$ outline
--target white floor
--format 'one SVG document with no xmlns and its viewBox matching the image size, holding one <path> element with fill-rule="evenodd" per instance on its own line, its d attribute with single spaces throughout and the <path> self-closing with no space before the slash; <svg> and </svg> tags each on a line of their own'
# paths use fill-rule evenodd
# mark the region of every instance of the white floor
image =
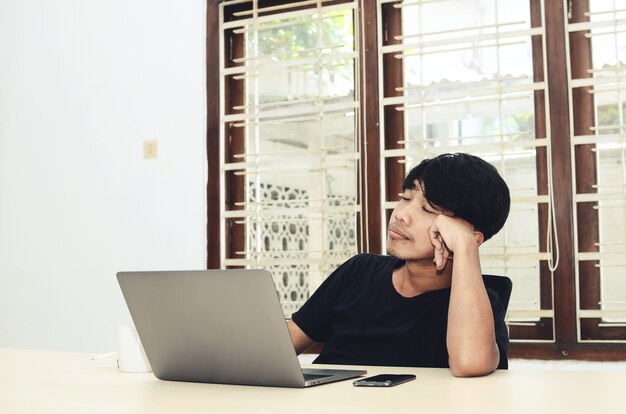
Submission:
<svg viewBox="0 0 626 414">
<path fill-rule="evenodd" d="M 546 361 L 542 360 L 533 360 L 511 359 L 509 362 L 509 370 L 552 370 L 575 371 L 626 371 L 626 361 L 614 362 L 570 361 L 550 360 Z M 317 354 L 304 354 L 299 356 L 300 363 L 309 364 L 317 357 Z"/>
</svg>

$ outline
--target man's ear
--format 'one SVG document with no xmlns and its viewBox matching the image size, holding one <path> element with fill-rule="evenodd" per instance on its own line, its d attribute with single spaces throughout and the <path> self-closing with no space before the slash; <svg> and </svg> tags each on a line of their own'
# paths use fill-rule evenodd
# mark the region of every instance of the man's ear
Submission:
<svg viewBox="0 0 626 414">
<path fill-rule="evenodd" d="M 478 231 L 474 231 L 473 234 L 478 246 L 481 246 L 482 244 L 485 240 L 484 235 L 482 232 Z"/>
</svg>

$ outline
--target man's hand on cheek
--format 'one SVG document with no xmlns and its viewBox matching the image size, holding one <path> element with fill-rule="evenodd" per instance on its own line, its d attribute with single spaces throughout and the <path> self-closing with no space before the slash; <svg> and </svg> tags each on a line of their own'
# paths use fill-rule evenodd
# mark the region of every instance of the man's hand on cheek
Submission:
<svg viewBox="0 0 626 414">
<path fill-rule="evenodd" d="M 444 269 L 448 261 L 452 259 L 454 252 L 466 246 L 470 246 L 475 247 L 477 243 L 472 225 L 463 219 L 447 216 L 442 214 L 435 219 L 429 229 L 429 234 L 430 240 L 434 248 L 434 262 L 437 270 Z"/>
</svg>

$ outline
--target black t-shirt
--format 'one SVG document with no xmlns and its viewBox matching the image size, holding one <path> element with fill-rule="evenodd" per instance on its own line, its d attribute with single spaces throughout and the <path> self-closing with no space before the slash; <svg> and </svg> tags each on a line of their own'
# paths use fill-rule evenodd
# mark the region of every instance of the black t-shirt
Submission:
<svg viewBox="0 0 626 414">
<path fill-rule="evenodd" d="M 405 262 L 390 256 L 362 254 L 350 259 L 334 271 L 299 310 L 291 318 L 314 342 L 325 343 L 315 363 L 392 366 L 435 367 L 449 367 L 446 340 L 448 309 L 450 294 L 450 288 L 427 292 L 411 298 L 402 297 L 392 285 L 392 271 Z M 496 340 L 500 353 L 500 368 L 508 368 L 507 354 L 509 342 L 507 329 L 504 321 L 505 311 L 496 293 L 487 289 L 493 311 L 496 333 Z"/>
</svg>

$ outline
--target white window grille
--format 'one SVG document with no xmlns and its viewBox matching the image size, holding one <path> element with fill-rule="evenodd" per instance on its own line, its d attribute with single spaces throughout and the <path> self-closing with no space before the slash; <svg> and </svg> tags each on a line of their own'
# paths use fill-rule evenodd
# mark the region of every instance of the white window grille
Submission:
<svg viewBox="0 0 626 414">
<path fill-rule="evenodd" d="M 539 207 L 551 205 L 549 196 L 538 187 L 537 168 L 548 169 L 549 165 L 538 165 L 537 150 L 549 151 L 550 137 L 548 129 L 544 134 L 535 130 L 535 92 L 540 91 L 547 95 L 547 82 L 536 79 L 533 69 L 532 37 L 541 39 L 544 56 L 545 48 L 543 23 L 531 25 L 529 2 L 490 0 L 463 1 L 449 0 L 378 0 L 379 14 L 383 15 L 383 7 L 392 7 L 402 11 L 402 34 L 393 37 L 381 31 L 379 35 L 380 63 L 390 56 L 402 62 L 402 79 L 386 97 L 382 81 L 388 75 L 382 70 L 380 80 L 382 101 L 380 116 L 384 121 L 386 109 L 391 108 L 403 114 L 404 130 L 401 138 L 384 150 L 384 158 L 405 164 L 406 171 L 424 159 L 446 152 L 465 152 L 480 156 L 495 165 L 510 187 L 512 198 L 512 207 L 509 219 L 504 229 L 481 247 L 482 273 L 508 275 L 515 287 L 509 307 L 508 322 L 521 324 L 555 316 L 553 310 L 540 306 L 540 261 L 552 261 L 556 254 L 540 247 L 540 239 L 555 236 L 539 233 Z M 397 199 L 386 199 L 385 208 L 390 211 L 395 205 Z M 542 116 L 549 120 L 546 107 Z"/>
<path fill-rule="evenodd" d="M 242 105 L 231 107 L 223 104 L 221 140 L 223 149 L 232 139 L 243 139 L 242 152 L 233 160 L 222 160 L 222 183 L 226 182 L 228 173 L 243 176 L 245 181 L 245 197 L 238 205 L 222 208 L 222 224 L 229 220 L 245 228 L 245 248 L 232 256 L 223 255 L 222 265 L 264 268 L 272 271 L 285 314 L 289 315 L 300 306 L 334 268 L 357 252 L 356 216 L 360 209 L 356 193 L 359 153 L 357 135 L 359 112 L 357 78 L 359 59 L 355 17 L 355 2 L 304 1 L 268 7 L 258 0 L 231 0 L 220 5 L 221 46 L 227 31 L 242 36 L 244 45 L 240 55 L 231 57 L 234 64 L 229 67 L 224 59 L 220 62 L 223 95 L 226 81 L 238 80 L 244 83 L 245 98 Z M 237 138 L 226 136 L 226 126 L 243 129 L 243 134 Z M 224 225 L 222 240 L 226 241 L 228 225 Z M 229 11 L 234 19 L 225 19 Z"/>
<path fill-rule="evenodd" d="M 574 198 L 575 209 L 591 204 L 597 212 L 599 224 L 598 240 L 592 248 L 576 245 L 577 285 L 579 297 L 587 293 L 581 286 L 587 276 L 578 270 L 586 263 L 591 263 L 598 269 L 600 289 L 596 303 L 584 306 L 578 302 L 577 315 L 579 327 L 579 342 L 589 341 L 626 342 L 623 336 L 594 337 L 586 334 L 583 325 L 587 319 L 600 319 L 599 327 L 626 327 L 626 124 L 625 117 L 626 101 L 624 94 L 626 86 L 626 1 L 608 1 L 590 0 L 587 21 L 567 24 L 567 34 L 583 34 L 590 43 L 591 52 L 591 66 L 584 75 L 574 75 L 568 70 L 570 89 L 570 113 L 574 113 L 574 107 L 577 103 L 573 97 L 577 90 L 586 90 L 593 98 L 594 124 L 585 134 L 575 134 L 572 126 L 571 146 L 573 155 L 576 151 L 592 152 L 596 168 L 594 186 L 586 191 L 576 191 Z M 568 46 L 568 67 L 577 51 Z M 577 220 L 574 224 L 578 227 L 584 225 Z"/>
</svg>

